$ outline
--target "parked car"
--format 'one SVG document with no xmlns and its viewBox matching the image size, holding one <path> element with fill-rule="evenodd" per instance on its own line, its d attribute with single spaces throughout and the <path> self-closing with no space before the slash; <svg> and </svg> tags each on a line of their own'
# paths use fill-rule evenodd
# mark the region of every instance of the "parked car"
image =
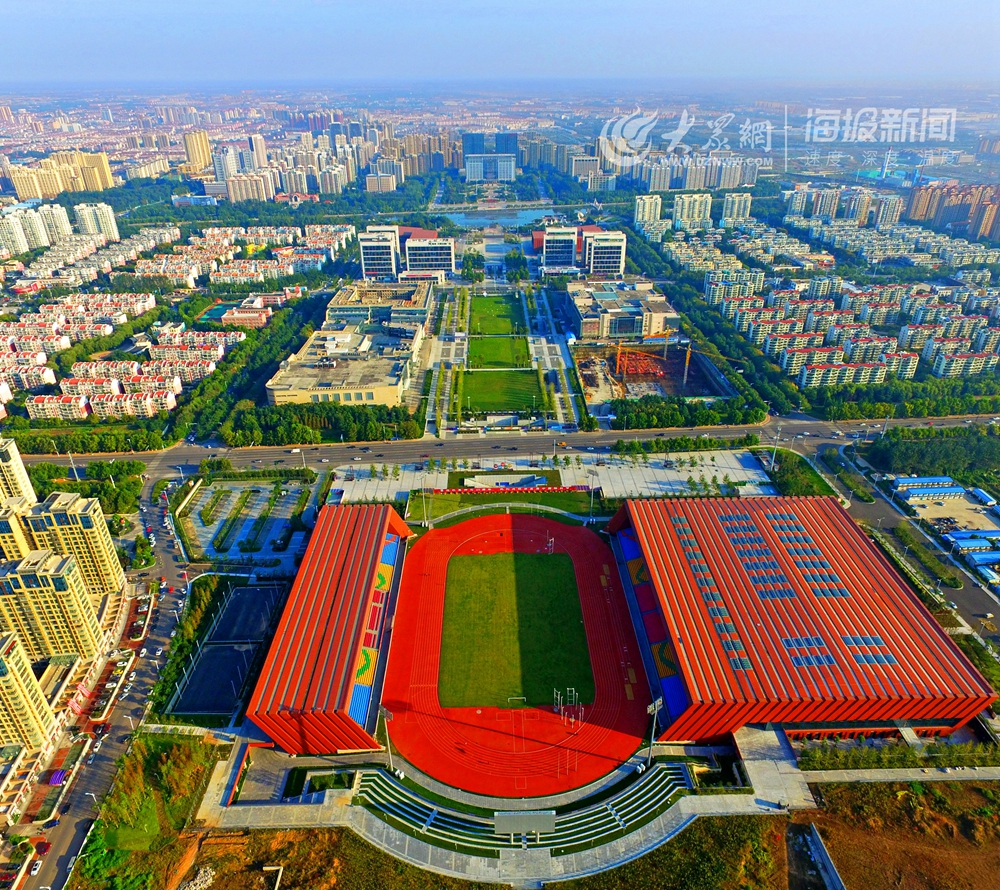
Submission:
<svg viewBox="0 0 1000 890">
<path fill-rule="evenodd" d="M 47 831 L 56 827 L 60 824 L 60 820 L 58 818 L 47 821 L 43 824 L 43 828 Z"/>
<path fill-rule="evenodd" d="M 161 656 L 163 652 L 163 648 L 162 647 L 158 647 L 155 651 L 155 656 L 159 657 L 160 656 Z"/>
<path fill-rule="evenodd" d="M 33 862 L 29 872 L 31 876 L 37 875 L 41 868 L 42 864 L 41 859 L 38 859 Z"/>
<path fill-rule="evenodd" d="M 37 844 L 35 848 L 36 852 L 39 856 L 43 856 L 47 854 L 52 848 L 52 844 L 46 841 L 42 841 Z"/>
<path fill-rule="evenodd" d="M 144 658 L 148 654 L 147 650 L 144 646 L 139 652 L 138 654 L 140 658 Z"/>
</svg>

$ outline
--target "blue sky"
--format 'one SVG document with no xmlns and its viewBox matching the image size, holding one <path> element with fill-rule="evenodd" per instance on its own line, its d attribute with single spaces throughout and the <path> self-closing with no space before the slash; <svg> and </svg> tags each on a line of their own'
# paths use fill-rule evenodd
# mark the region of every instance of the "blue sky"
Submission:
<svg viewBox="0 0 1000 890">
<path fill-rule="evenodd" d="M 789 84 L 903 82 L 984 85 L 1000 83 L 1000 58 L 995 39 L 1000 30 L 1000 4 L 995 0 L 841 0 L 831 2 L 702 0 L 545 0 L 527 3 L 504 0 L 342 2 L 329 0 L 0 0 L 5 46 L 0 58 L 0 87 L 63 86 L 243 85 L 247 88 L 307 84 L 330 88 L 357 82 L 407 83 L 430 80 L 457 83 L 488 80 L 629 78 L 669 82 L 678 79 L 781 81 Z"/>
</svg>

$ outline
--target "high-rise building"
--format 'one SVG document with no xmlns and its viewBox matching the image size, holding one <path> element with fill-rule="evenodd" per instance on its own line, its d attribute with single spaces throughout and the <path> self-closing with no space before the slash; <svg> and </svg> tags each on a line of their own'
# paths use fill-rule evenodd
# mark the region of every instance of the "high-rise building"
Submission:
<svg viewBox="0 0 1000 890">
<path fill-rule="evenodd" d="M 239 173 L 239 157 L 237 151 L 228 146 L 223 146 L 220 150 L 213 154 L 212 159 L 216 182 L 223 182 Z"/>
<path fill-rule="evenodd" d="M 496 152 L 499 154 L 509 154 L 517 156 L 519 148 L 518 143 L 518 132 L 498 132 L 496 135 Z"/>
<path fill-rule="evenodd" d="M 367 279 L 385 280 L 395 280 L 399 270 L 400 249 L 398 228 L 394 226 L 369 226 L 366 232 L 358 234 L 363 277 Z"/>
<path fill-rule="evenodd" d="M 87 659 L 98 655 L 102 648 L 102 633 L 93 600 L 88 594 L 75 559 L 70 556 L 61 556 L 48 549 L 31 551 L 21 559 L 0 564 L 0 630 L 17 634 L 30 660 L 39 660 L 54 656 L 75 654 Z"/>
<path fill-rule="evenodd" d="M 42 217 L 33 209 L 23 209 L 15 212 L 21 223 L 29 249 L 36 249 L 50 246 L 50 242 Z"/>
<path fill-rule="evenodd" d="M 17 444 L 13 439 L 0 439 L 0 499 L 24 497 L 27 502 L 32 504 L 37 502 L 37 497 L 25 467 L 21 458 Z"/>
<path fill-rule="evenodd" d="M 841 193 L 840 189 L 817 189 L 812 194 L 812 208 L 811 217 L 821 219 L 828 219 L 832 220 L 836 215 Z"/>
<path fill-rule="evenodd" d="M 791 216 L 804 216 L 808 196 L 808 192 L 804 189 L 796 189 L 782 193 L 786 203 L 786 213 Z"/>
<path fill-rule="evenodd" d="M 968 228 L 968 236 L 973 239 L 989 237 L 998 217 L 998 204 L 988 201 L 979 205 L 973 215 Z"/>
<path fill-rule="evenodd" d="M 600 172 L 600 159 L 596 157 L 581 155 L 571 156 L 570 163 L 570 172 L 572 176 L 581 179 L 585 179 L 591 173 Z"/>
<path fill-rule="evenodd" d="M 50 244 L 56 244 L 67 237 L 71 236 L 73 232 L 66 209 L 62 204 L 42 204 L 37 210 L 39 216 L 45 228 Z"/>
<path fill-rule="evenodd" d="M 108 241 L 119 241 L 120 237 L 114 212 L 110 205 L 103 203 L 83 204 L 74 206 L 74 212 L 79 232 L 86 234 L 103 234 Z"/>
<path fill-rule="evenodd" d="M 875 217 L 875 223 L 876 227 L 890 227 L 898 224 L 904 208 L 904 199 L 898 195 L 884 195 L 879 197 Z"/>
<path fill-rule="evenodd" d="M 572 268 L 575 264 L 576 258 L 578 232 L 576 227 L 565 227 L 547 226 L 544 231 L 542 264 L 548 270 Z"/>
<path fill-rule="evenodd" d="M 467 158 L 470 154 L 485 154 L 485 135 L 481 132 L 468 132 L 462 134 L 462 146 L 463 156 Z"/>
<path fill-rule="evenodd" d="M 720 226 L 724 228 L 732 228 L 750 219 L 752 198 L 751 193 L 727 193 L 724 198 L 722 216 Z"/>
<path fill-rule="evenodd" d="M 17 215 L 10 214 L 0 217 L 0 246 L 6 249 L 14 256 L 25 253 L 30 250 L 21 221 Z"/>
<path fill-rule="evenodd" d="M 706 229 L 712 227 L 711 210 L 711 193 L 703 192 L 690 194 L 680 194 L 675 197 L 673 211 L 674 229 Z"/>
<path fill-rule="evenodd" d="M 56 718 L 34 674 L 28 654 L 16 635 L 8 633 L 0 637 L 0 745 L 18 745 L 30 750 L 43 749 L 50 740 L 56 728 Z"/>
<path fill-rule="evenodd" d="M 624 276 L 626 252 L 626 234 L 619 231 L 584 232 L 582 257 L 584 267 L 589 275 L 608 277 L 619 277 Z"/>
<path fill-rule="evenodd" d="M 272 177 L 258 174 L 236 174 L 226 179 L 227 194 L 230 202 L 235 203 L 243 201 L 273 201 L 275 195 L 271 178 Z"/>
<path fill-rule="evenodd" d="M 253 154 L 257 168 L 266 166 L 268 158 L 267 153 L 266 142 L 263 136 L 256 134 L 250 136 L 248 141 L 249 147 Z"/>
<path fill-rule="evenodd" d="M 859 227 L 867 226 L 868 217 L 872 202 L 872 193 L 866 189 L 854 189 L 849 192 L 845 205 L 844 218 L 855 221 Z"/>
<path fill-rule="evenodd" d="M 183 139 L 184 147 L 187 163 L 197 170 L 203 170 L 211 164 L 212 158 L 211 149 L 207 132 L 203 130 L 193 130 L 184 134 Z"/>
<path fill-rule="evenodd" d="M 0 511 L 0 546 L 6 559 L 17 559 L 26 555 L 23 546 L 34 550 L 52 550 L 65 556 L 74 556 L 87 591 L 92 595 L 99 596 L 119 593 L 125 585 L 125 575 L 117 555 L 98 500 L 70 492 L 53 492 L 43 502 L 31 504 L 25 497 L 7 499 L 2 506 L 10 509 Z M 7 528 L 2 522 L 10 523 L 15 515 L 19 521 L 22 532 L 19 542 L 13 528 Z"/>
<path fill-rule="evenodd" d="M 662 197 L 658 194 L 649 194 L 647 195 L 637 195 L 635 200 L 634 219 L 634 224 L 636 228 L 641 228 L 646 223 L 659 221 L 661 216 L 662 202 Z"/>
</svg>

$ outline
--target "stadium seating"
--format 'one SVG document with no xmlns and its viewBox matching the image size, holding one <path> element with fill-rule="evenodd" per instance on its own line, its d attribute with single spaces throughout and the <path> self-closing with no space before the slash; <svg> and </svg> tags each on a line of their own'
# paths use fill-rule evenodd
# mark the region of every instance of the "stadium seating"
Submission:
<svg viewBox="0 0 1000 890">
<path fill-rule="evenodd" d="M 516 837 L 494 835 L 493 819 L 442 807 L 427 800 L 382 770 L 363 771 L 356 801 L 391 823 L 402 823 L 401 827 L 428 843 L 479 855 L 495 856 L 500 849 L 521 848 L 555 848 L 564 854 L 569 848 L 595 846 L 621 836 L 650 821 L 670 807 L 673 795 L 690 788 L 684 764 L 656 763 L 653 767 L 613 797 L 589 806 L 583 800 L 580 808 L 557 815 L 555 832 Z"/>
</svg>

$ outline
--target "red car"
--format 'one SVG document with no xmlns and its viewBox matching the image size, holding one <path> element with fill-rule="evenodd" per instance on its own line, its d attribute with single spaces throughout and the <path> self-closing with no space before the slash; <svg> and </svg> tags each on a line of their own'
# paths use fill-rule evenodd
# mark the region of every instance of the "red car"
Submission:
<svg viewBox="0 0 1000 890">
<path fill-rule="evenodd" d="M 51 849 L 52 845 L 50 842 L 45 841 L 39 842 L 36 846 L 36 852 L 39 856 L 43 856 L 47 854 Z"/>
<path fill-rule="evenodd" d="M 151 526 L 147 526 L 146 529 L 146 533 L 149 534 L 152 532 L 152 528 Z"/>
</svg>

